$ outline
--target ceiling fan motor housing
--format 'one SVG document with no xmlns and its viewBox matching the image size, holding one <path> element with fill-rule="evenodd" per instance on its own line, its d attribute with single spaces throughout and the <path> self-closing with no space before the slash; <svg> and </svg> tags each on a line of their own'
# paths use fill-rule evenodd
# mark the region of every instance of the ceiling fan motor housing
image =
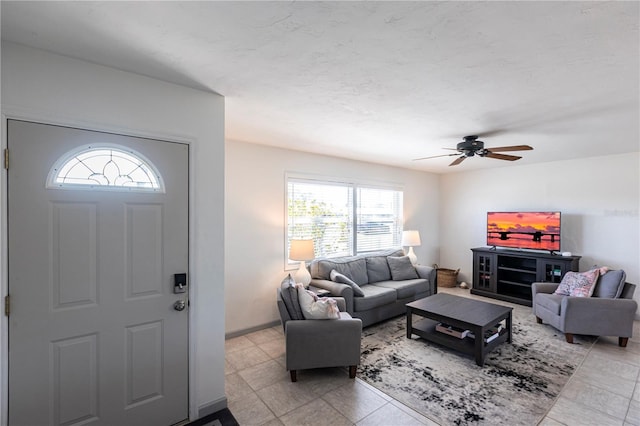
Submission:
<svg viewBox="0 0 640 426">
<path fill-rule="evenodd" d="M 458 143 L 456 147 L 458 151 L 463 153 L 467 157 L 471 157 L 475 155 L 483 156 L 486 154 L 484 148 L 484 142 L 477 140 L 477 136 L 465 136 L 463 142 Z"/>
</svg>

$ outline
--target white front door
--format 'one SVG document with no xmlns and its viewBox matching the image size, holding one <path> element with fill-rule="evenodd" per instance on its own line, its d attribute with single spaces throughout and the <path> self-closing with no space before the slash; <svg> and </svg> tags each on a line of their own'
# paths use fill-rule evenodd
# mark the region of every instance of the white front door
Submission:
<svg viewBox="0 0 640 426">
<path fill-rule="evenodd" d="M 187 300 L 188 292 L 174 295 L 174 274 L 188 273 L 188 145 L 14 120 L 8 120 L 7 134 L 10 162 L 8 174 L 8 281 L 11 306 L 9 325 L 9 425 L 169 425 L 188 419 L 188 309 L 176 310 L 174 303 Z M 77 149 L 90 150 L 102 146 L 128 150 L 156 167 L 165 189 L 152 191 L 121 187 L 105 189 L 47 186 L 50 171 Z M 92 176 L 100 185 L 114 176 L 124 182 L 140 170 L 123 172 L 114 161 Z M 91 169 L 88 159 L 76 163 Z"/>
</svg>

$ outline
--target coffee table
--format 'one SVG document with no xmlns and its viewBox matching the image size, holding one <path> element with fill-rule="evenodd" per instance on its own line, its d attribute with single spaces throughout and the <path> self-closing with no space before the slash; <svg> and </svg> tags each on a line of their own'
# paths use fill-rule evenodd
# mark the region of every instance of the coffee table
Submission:
<svg viewBox="0 0 640 426">
<path fill-rule="evenodd" d="M 477 365 L 483 366 L 486 354 L 505 341 L 512 343 L 512 308 L 458 296 L 443 293 L 440 293 L 406 304 L 407 332 L 407 339 L 414 334 L 424 339 L 474 356 Z M 439 332 L 435 328 L 439 321 L 474 333 L 475 339 L 468 337 L 462 339 Z M 484 342 L 484 333 L 503 320 L 506 322 L 506 326 L 495 339 L 487 343 Z M 413 324 L 413 314 L 426 318 L 417 324 Z"/>
</svg>

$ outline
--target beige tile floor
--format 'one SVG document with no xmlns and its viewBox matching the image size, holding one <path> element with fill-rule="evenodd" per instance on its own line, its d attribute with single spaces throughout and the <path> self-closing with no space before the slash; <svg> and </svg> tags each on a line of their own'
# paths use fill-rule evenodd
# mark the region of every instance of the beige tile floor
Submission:
<svg viewBox="0 0 640 426">
<path fill-rule="evenodd" d="M 226 391 L 229 409 L 241 425 L 315 425 L 380 425 L 389 426 L 412 425 L 438 425 L 427 417 L 430 413 L 419 413 L 407 407 L 357 378 L 350 380 L 345 368 L 298 371 L 298 382 L 292 384 L 284 365 L 284 339 L 281 326 L 276 326 L 227 340 L 225 361 Z M 574 374 L 540 424 L 546 426 L 569 425 L 583 426 L 590 425 L 640 425 L 640 320 L 634 324 L 634 336 L 625 348 L 618 347 L 616 338 L 600 337 L 581 365 Z M 441 289 L 446 292 L 468 294 L 468 290 L 454 289 Z"/>
</svg>

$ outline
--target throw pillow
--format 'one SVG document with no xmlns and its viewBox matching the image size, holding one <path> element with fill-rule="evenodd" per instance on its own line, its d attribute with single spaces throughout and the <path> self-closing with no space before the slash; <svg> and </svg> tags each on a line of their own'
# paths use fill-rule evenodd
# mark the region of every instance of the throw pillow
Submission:
<svg viewBox="0 0 640 426">
<path fill-rule="evenodd" d="M 340 273 L 334 269 L 331 271 L 330 276 L 331 280 L 338 283 L 346 284 L 352 287 L 354 296 L 359 297 L 363 297 L 364 293 L 358 284 L 345 275 Z"/>
<path fill-rule="evenodd" d="M 590 297 L 594 290 L 596 281 L 597 281 L 599 274 L 599 269 L 594 269 L 589 271 L 581 273 L 575 272 L 567 272 L 563 278 L 560 284 L 554 293 L 554 294 L 580 297 Z"/>
<path fill-rule="evenodd" d="M 302 287 L 298 287 L 298 299 L 305 319 L 340 319 L 339 311 L 336 300 L 331 298 L 318 298 L 313 292 L 306 290 Z"/>
<path fill-rule="evenodd" d="M 388 256 L 387 260 L 391 273 L 392 279 L 395 281 L 415 279 L 419 278 L 417 273 L 408 256 L 404 256 L 398 257 Z"/>
<path fill-rule="evenodd" d="M 601 275 L 596 284 L 593 294 L 594 297 L 605 298 L 619 298 L 622 292 L 626 278 L 626 274 L 624 270 L 607 270 L 607 272 Z"/>
<path fill-rule="evenodd" d="M 293 320 L 300 320 L 305 319 L 300 306 L 298 299 L 298 294 L 295 281 L 290 273 L 288 276 L 282 280 L 281 285 L 281 296 L 289 316 Z"/>
</svg>

